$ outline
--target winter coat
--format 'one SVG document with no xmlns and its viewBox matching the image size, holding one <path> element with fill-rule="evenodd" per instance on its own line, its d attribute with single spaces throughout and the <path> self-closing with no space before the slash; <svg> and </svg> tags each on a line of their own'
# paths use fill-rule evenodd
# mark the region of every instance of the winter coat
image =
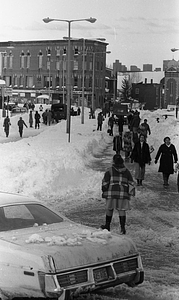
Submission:
<svg viewBox="0 0 179 300">
<path fill-rule="evenodd" d="M 159 148 L 157 154 L 155 158 L 155 162 L 157 162 L 160 156 L 160 163 L 159 167 L 158 172 L 160 172 L 168 174 L 173 174 L 174 172 L 173 163 L 178 161 L 178 158 L 175 146 L 172 144 L 169 145 L 171 146 L 167 146 L 164 142 Z"/>
<path fill-rule="evenodd" d="M 32 112 L 30 112 L 29 117 L 29 124 L 32 125 L 33 123 L 33 119 Z"/>
<path fill-rule="evenodd" d="M 40 119 L 41 117 L 39 113 L 37 111 L 34 116 L 35 120 L 37 124 L 40 123 Z"/>
<path fill-rule="evenodd" d="M 146 123 L 145 122 L 140 125 L 140 130 L 141 128 L 143 132 L 140 133 L 143 133 L 147 138 L 147 134 L 151 135 L 149 134 L 151 134 L 150 126 Z"/>
<path fill-rule="evenodd" d="M 123 139 L 124 143 L 123 150 L 127 152 L 131 152 L 132 150 L 132 135 L 130 131 L 128 131 L 124 133 Z"/>
<path fill-rule="evenodd" d="M 121 142 L 121 137 L 119 136 L 115 136 L 113 139 L 113 150 L 117 152 L 121 152 L 120 151 L 122 147 Z"/>
<path fill-rule="evenodd" d="M 111 116 L 108 121 L 108 127 L 109 125 L 112 129 L 113 127 L 115 122 L 115 118 L 112 116 Z"/>
<path fill-rule="evenodd" d="M 132 132 L 133 128 L 138 128 L 140 124 L 141 119 L 140 118 L 138 114 L 136 115 L 134 115 L 131 121 L 130 125 L 130 129 Z"/>
<path fill-rule="evenodd" d="M 123 165 L 118 166 L 114 164 L 113 164 L 111 168 L 110 168 L 106 171 L 102 180 L 102 197 L 108 199 L 119 199 L 123 200 L 126 199 L 130 200 L 129 188 L 129 184 L 133 186 L 133 179 L 131 174 L 129 170 Z"/>
<path fill-rule="evenodd" d="M 119 132 L 123 132 L 124 118 L 123 116 L 119 116 L 119 117 L 116 122 L 117 122 L 118 126 L 118 128 Z"/>
<path fill-rule="evenodd" d="M 132 151 L 131 156 L 131 161 L 133 161 L 139 163 L 140 167 L 146 166 L 145 165 L 146 163 L 150 163 L 151 162 L 151 158 L 149 149 L 149 145 L 144 141 L 143 143 L 143 147 L 141 149 L 141 144 L 139 140 L 138 142 L 136 142 Z"/>
<path fill-rule="evenodd" d="M 5 132 L 9 130 L 9 126 L 11 125 L 10 120 L 9 116 L 8 118 L 7 116 L 4 120 L 4 121 L 3 125 L 4 129 Z"/>
<path fill-rule="evenodd" d="M 23 125 L 25 125 L 27 128 L 26 122 L 25 124 L 24 120 L 20 119 L 17 124 L 19 127 L 19 129 L 23 129 Z"/>
<path fill-rule="evenodd" d="M 103 123 L 103 115 L 99 113 L 97 119 L 99 125 L 102 125 Z"/>
</svg>

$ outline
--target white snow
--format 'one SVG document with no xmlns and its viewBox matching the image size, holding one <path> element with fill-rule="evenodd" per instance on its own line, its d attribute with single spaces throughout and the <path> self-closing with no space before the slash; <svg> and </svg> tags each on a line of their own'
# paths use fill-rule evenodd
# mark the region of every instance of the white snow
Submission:
<svg viewBox="0 0 179 300">
<path fill-rule="evenodd" d="M 101 200 L 101 181 L 104 173 L 89 168 L 91 161 L 99 160 L 92 155 L 101 153 L 106 144 L 111 143 L 111 138 L 107 133 L 107 124 L 108 118 L 106 118 L 101 132 L 96 130 L 97 126 L 97 119 L 89 119 L 89 111 L 85 107 L 85 113 L 84 124 L 81 124 L 81 116 L 75 116 L 71 118 L 71 125 L 70 144 L 68 141 L 68 135 L 66 132 L 66 121 L 62 120 L 60 123 L 48 126 L 41 123 L 40 129 L 28 128 L 24 128 L 23 138 L 19 137 L 17 122 L 20 115 L 11 117 L 11 121 L 10 136 L 6 138 L 2 127 L 3 118 L 0 119 L 0 190 L 6 192 L 12 192 L 35 196 L 46 204 L 50 204 L 58 210 L 64 212 L 70 207 L 71 211 L 77 205 L 81 205 L 88 199 L 96 199 Z M 142 119 L 147 118 L 152 133 L 148 138 L 149 145 L 154 147 L 154 152 L 151 154 L 152 158 L 152 164 L 146 168 L 152 173 L 157 174 L 159 166 L 154 164 L 154 158 L 159 147 L 163 142 L 163 138 L 168 135 L 171 139 L 171 142 L 175 145 L 179 155 L 179 123 L 175 116 L 175 112 L 167 112 L 165 109 L 153 111 L 140 111 L 140 115 Z M 178 254 L 179 244 L 179 231 L 177 220 L 175 228 L 169 228 L 167 233 L 161 228 L 160 235 L 156 234 L 151 228 L 147 229 L 137 228 L 137 241 L 143 240 L 147 243 L 156 243 L 162 244 L 167 247 L 172 247 Z M 128 292 L 131 297 L 136 294 L 139 298 L 134 299 L 179 299 L 179 290 L 174 287 L 166 286 L 164 281 L 160 288 L 161 292 L 160 297 L 156 298 L 153 296 L 158 295 L 158 289 L 155 282 L 150 282 L 146 280 L 143 285 L 132 290 L 128 288 L 121 288 Z M 136 190 L 136 197 L 131 201 L 139 201 L 139 203 L 147 206 L 153 199 L 154 195 L 152 190 L 147 190 L 145 194 L 140 190 Z M 50 244 L 57 243 L 69 243 L 81 245 L 79 237 L 75 237 L 71 239 L 58 236 L 51 238 L 47 236 L 45 242 Z M 94 235 L 84 232 L 83 235 L 94 242 L 105 242 L 108 238 L 104 236 L 104 232 L 100 235 L 98 230 L 98 234 Z M 163 211 L 162 214 L 168 219 L 179 218 L 176 212 L 169 212 Z M 42 241 L 41 236 L 33 235 L 25 242 L 29 243 Z M 139 215 L 139 211 L 133 207 L 131 215 L 147 220 L 147 215 Z M 28 126 L 28 113 L 21 115 Z M 163 118 L 166 113 L 169 115 L 167 119 Z M 160 120 L 158 124 L 156 120 L 158 116 Z M 148 269 L 147 272 L 153 272 Z"/>
</svg>

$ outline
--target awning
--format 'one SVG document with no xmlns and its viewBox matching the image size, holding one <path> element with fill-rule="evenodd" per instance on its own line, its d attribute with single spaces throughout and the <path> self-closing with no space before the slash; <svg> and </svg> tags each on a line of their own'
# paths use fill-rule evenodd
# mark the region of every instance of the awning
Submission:
<svg viewBox="0 0 179 300">
<path fill-rule="evenodd" d="M 49 99 L 49 96 L 47 95 L 40 95 L 36 98 L 39 99 Z"/>
<path fill-rule="evenodd" d="M 0 85 L 1 87 L 6 86 L 6 82 L 4 80 L 0 79 Z"/>
</svg>

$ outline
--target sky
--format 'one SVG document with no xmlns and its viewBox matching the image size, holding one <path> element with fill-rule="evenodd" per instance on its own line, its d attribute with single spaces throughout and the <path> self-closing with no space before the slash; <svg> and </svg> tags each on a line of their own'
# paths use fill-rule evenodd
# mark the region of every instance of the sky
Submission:
<svg viewBox="0 0 179 300">
<path fill-rule="evenodd" d="M 43 203 L 49 205 L 65 214 L 77 207 L 82 207 L 87 200 L 92 205 L 93 201 L 102 201 L 100 205 L 105 205 L 101 197 L 101 183 L 104 173 L 95 169 L 90 167 L 92 162 L 97 163 L 106 146 L 111 144 L 113 138 L 107 134 L 108 123 L 108 116 L 104 121 L 102 131 L 97 131 L 96 119 L 89 119 L 89 110 L 85 107 L 84 124 L 81 124 L 81 116 L 75 116 L 71 118 L 71 143 L 68 142 L 68 134 L 66 134 L 66 121 L 63 120 L 57 124 L 49 126 L 40 123 L 40 129 L 29 128 L 29 117 L 28 113 L 24 113 L 22 116 L 28 127 L 24 129 L 23 138 L 19 137 L 17 122 L 21 115 L 11 116 L 10 136 L 6 139 L 2 124 L 3 120 L 1 110 L 0 113 L 0 173 L 1 191 L 24 194 L 30 196 L 34 196 Z M 146 248 L 153 243 L 154 247 L 159 244 L 164 247 L 168 247 L 172 244 L 172 253 L 178 255 L 179 244 L 178 211 L 170 211 L 166 212 L 162 206 L 160 212 L 155 208 L 156 219 L 164 219 L 165 223 L 160 223 L 160 227 L 155 231 L 150 228 L 150 213 L 154 214 L 152 205 L 152 212 L 149 204 L 157 200 L 148 181 L 149 187 L 143 193 L 141 189 L 136 189 L 136 196 L 131 200 L 132 210 L 128 212 L 128 220 L 133 218 L 138 219 L 140 212 L 140 222 L 133 224 L 127 224 L 127 236 L 132 237 L 136 244 L 143 242 Z M 178 151 L 179 147 L 179 141 L 178 137 L 179 127 L 179 123 L 175 116 L 175 112 L 167 112 L 165 109 L 152 112 L 148 111 L 140 111 L 141 122 L 147 117 L 152 132 L 147 141 L 149 145 L 154 147 L 154 151 L 151 155 L 152 159 L 151 165 L 146 167 L 146 177 L 148 177 L 149 171 L 152 176 L 157 176 L 158 165 L 154 164 L 155 155 L 165 136 L 170 136 L 172 142 Z M 134 290 L 126 286 L 119 287 L 131 297 L 124 299 L 157 300 L 178 300 L 179 290 L 173 283 L 170 286 L 166 281 L 158 283 L 156 278 L 161 278 L 163 269 L 156 270 L 148 268 L 145 272 L 145 282 Z M 148 207 L 148 215 L 143 211 L 138 211 L 137 206 L 141 204 L 143 208 Z M 170 281 L 172 277 L 176 283 L 176 273 L 170 273 Z M 174 226 L 166 226 L 168 220 L 173 222 Z M 106 164 L 112 162 L 110 158 L 104 158 Z M 170 115 L 166 120 L 163 115 L 167 113 Z M 177 174 L 173 174 L 173 180 L 176 180 Z M 114 130 L 114 134 L 118 133 L 115 125 Z M 141 226 L 141 221 L 148 226 Z M 39 105 L 36 105 L 35 110 L 38 110 Z M 159 124 L 155 119 L 159 117 Z M 97 110 L 95 114 L 97 115 L 100 110 Z M 178 268 L 171 264 L 170 267 Z M 44 106 L 45 110 L 49 106 Z M 117 212 L 114 218 L 117 218 Z M 31 236 L 29 242 L 32 242 Z M 33 242 L 39 242 L 38 239 Z M 149 276 L 152 280 L 148 280 Z"/>
<path fill-rule="evenodd" d="M 113 0 L 109 1 L 105 0 L 68 0 L 64 1 L 60 0 L 31 0 L 30 2 L 26 0 L 10 0 L 5 2 L 0 0 L 2 3 L 0 13 L 0 41 L 13 41 L 55 39 L 61 39 L 68 34 L 68 24 L 65 22 L 54 22 L 46 24 L 41 20 L 46 17 L 61 19 L 72 20 L 92 17 L 98 20 L 93 24 L 86 22 L 73 22 L 71 25 L 71 36 L 75 38 L 105 38 L 108 45 L 107 50 L 112 52 L 107 55 L 107 65 L 111 66 L 116 59 L 129 68 L 131 65 L 135 65 L 142 69 L 143 64 L 153 64 L 153 69 L 163 66 L 163 60 L 169 60 L 173 58 L 179 61 L 179 52 L 172 53 L 170 48 L 179 48 L 179 0 L 173 0 Z"/>
</svg>

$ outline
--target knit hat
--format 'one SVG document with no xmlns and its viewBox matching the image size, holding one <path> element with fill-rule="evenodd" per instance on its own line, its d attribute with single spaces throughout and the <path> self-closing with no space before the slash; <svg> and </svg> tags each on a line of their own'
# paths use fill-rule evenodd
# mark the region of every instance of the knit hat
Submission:
<svg viewBox="0 0 179 300">
<path fill-rule="evenodd" d="M 120 154 L 116 154 L 113 156 L 113 160 L 114 164 L 118 165 L 122 165 L 124 162 L 124 161 Z"/>
</svg>

